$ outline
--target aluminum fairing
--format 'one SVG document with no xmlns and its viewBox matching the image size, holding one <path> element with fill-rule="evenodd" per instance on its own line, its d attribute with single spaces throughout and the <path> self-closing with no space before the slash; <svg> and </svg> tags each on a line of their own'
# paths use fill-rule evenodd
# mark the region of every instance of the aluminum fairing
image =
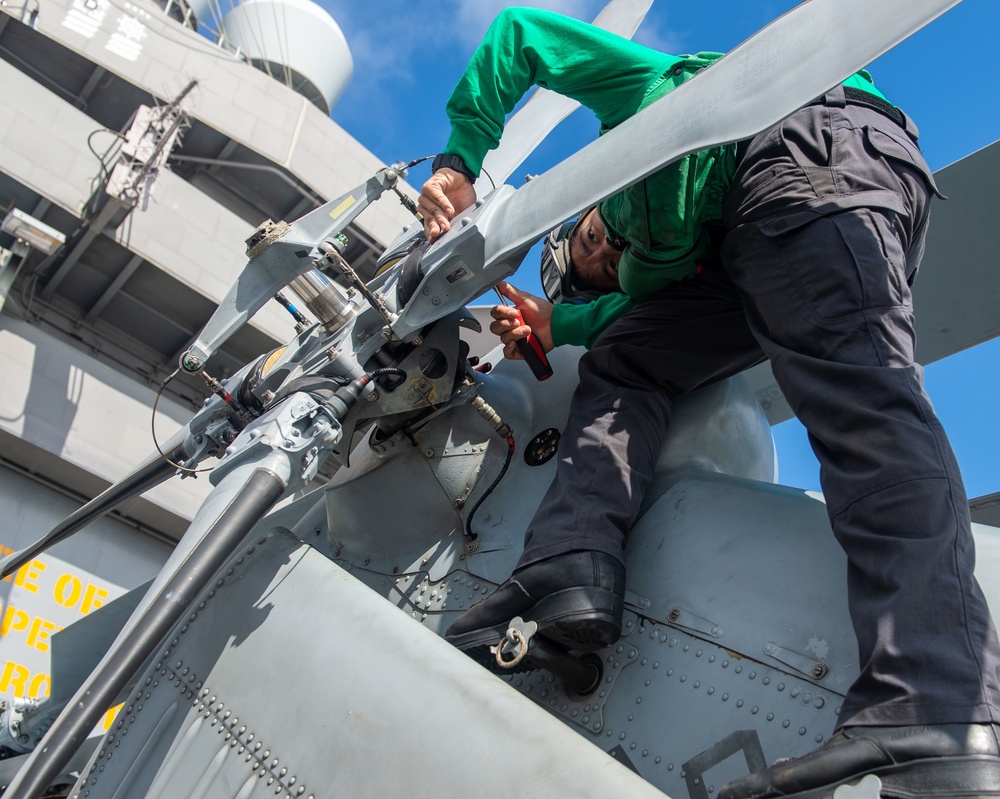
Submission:
<svg viewBox="0 0 1000 799">
<path fill-rule="evenodd" d="M 592 747 L 420 625 L 399 612 L 310 547 L 280 528 L 249 541 L 163 648 L 160 657 L 139 684 L 104 740 L 95 762 L 77 787 L 80 797 L 201 797 L 250 799 L 260 797 L 386 796 L 436 787 L 446 795 L 537 796 L 661 796 L 659 792 L 608 758 L 594 756 Z"/>
</svg>

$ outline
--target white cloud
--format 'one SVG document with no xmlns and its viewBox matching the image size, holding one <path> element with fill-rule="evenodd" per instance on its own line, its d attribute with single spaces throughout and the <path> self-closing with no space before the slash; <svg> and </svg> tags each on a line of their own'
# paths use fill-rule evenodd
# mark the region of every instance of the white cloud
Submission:
<svg viewBox="0 0 1000 799">
<path fill-rule="evenodd" d="M 445 102 L 467 61 L 497 14 L 506 6 L 525 5 L 548 9 L 586 20 L 595 19 L 607 0 L 438 0 L 434 4 L 409 0 L 317 0 L 339 23 L 349 44 L 355 62 L 354 77 L 332 116 L 385 158 L 412 157 L 437 150 L 447 138 L 449 128 L 444 111 Z M 665 26 L 666 4 L 661 0 L 650 11 L 636 35 L 636 40 L 667 52 L 681 52 L 678 41 Z"/>
<path fill-rule="evenodd" d="M 376 14 L 370 4 L 345 0 L 323 0 L 319 4 L 331 13 L 342 29 L 349 44 L 356 65 L 356 78 L 364 79 L 368 75 L 379 75 L 381 80 L 409 76 L 416 57 L 417 49 L 426 41 L 428 33 L 433 30 L 433 22 L 413 4 L 396 0 L 378 0 Z"/>
<path fill-rule="evenodd" d="M 458 32 L 464 40 L 469 41 L 474 48 L 482 38 L 492 21 L 502 9 L 512 6 L 524 6 L 542 8 L 589 21 L 593 19 L 605 4 L 599 0 L 528 0 L 524 2 L 506 2 L 502 0 L 451 0 L 451 5 L 455 6 L 456 17 L 460 24 Z"/>
<path fill-rule="evenodd" d="M 358 2 L 354 0 L 320 0 L 320 5 L 327 9 L 343 28 L 358 61 L 387 61 L 390 65 L 410 60 L 417 67 L 422 49 L 462 51 L 469 53 L 478 45 L 490 24 L 501 10 L 511 6 L 520 5 L 547 9 L 588 21 L 594 18 L 605 4 L 602 0 L 523 0 L 517 3 L 506 0 L 440 0 L 434 4 L 407 2 L 400 0 L 376 0 L 372 2 Z"/>
</svg>

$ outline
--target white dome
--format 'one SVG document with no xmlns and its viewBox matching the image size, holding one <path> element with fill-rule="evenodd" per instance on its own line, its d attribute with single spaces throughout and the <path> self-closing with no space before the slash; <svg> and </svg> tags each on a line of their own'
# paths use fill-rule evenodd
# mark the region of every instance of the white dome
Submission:
<svg viewBox="0 0 1000 799">
<path fill-rule="evenodd" d="M 353 75 L 353 60 L 344 35 L 334 19 L 322 8 L 309 0 L 246 0 L 233 8 L 221 19 L 220 32 L 231 46 L 237 47 L 259 67 L 303 94 L 327 113 L 341 96 Z"/>
</svg>

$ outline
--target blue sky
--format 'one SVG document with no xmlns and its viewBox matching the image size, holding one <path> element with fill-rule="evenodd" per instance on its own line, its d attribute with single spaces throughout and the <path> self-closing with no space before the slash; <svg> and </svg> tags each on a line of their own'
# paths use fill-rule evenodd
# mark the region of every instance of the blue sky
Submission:
<svg viewBox="0 0 1000 799">
<path fill-rule="evenodd" d="M 354 79 L 332 113 L 334 119 L 386 163 L 434 154 L 442 148 L 450 130 L 443 108 L 454 84 L 497 10 L 511 4 L 494 0 L 439 0 L 435 3 L 394 0 L 319 0 L 343 29 L 355 61 Z M 879 88 L 918 122 L 924 154 L 933 169 L 939 169 L 1000 138 L 1000 50 L 995 43 L 1000 24 L 1000 4 L 995 0 L 966 0 L 869 67 Z M 927 366 L 926 385 L 958 454 L 970 498 L 1000 491 L 998 398 L 1000 394 L 1000 340 L 994 340 Z M 698 2 L 656 0 L 634 39 L 670 53 L 731 49 L 796 3 L 791 0 L 702 0 Z M 511 181 L 517 186 L 523 174 L 540 173 L 589 142 L 597 132 L 593 115 L 583 108 L 555 131 Z M 819 490 L 818 469 L 801 426 L 792 420 L 774 428 L 782 483 Z M 598 0 L 561 1 L 519 3 L 547 8 L 591 20 L 604 4 Z M 512 281 L 526 289 L 538 292 L 537 260 L 530 256 Z M 413 169 L 408 180 L 418 188 L 429 173 L 425 166 Z"/>
</svg>

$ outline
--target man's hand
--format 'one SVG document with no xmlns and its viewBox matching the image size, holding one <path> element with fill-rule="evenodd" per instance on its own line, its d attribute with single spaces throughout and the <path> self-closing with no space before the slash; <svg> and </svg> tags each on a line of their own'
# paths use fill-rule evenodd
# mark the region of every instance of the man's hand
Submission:
<svg viewBox="0 0 1000 799">
<path fill-rule="evenodd" d="M 476 199 L 475 189 L 466 176 L 450 168 L 445 167 L 435 171 L 423 186 L 417 205 L 419 213 L 423 220 L 424 231 L 428 240 L 432 242 L 450 229 L 450 220 L 473 204 Z"/>
<path fill-rule="evenodd" d="M 497 305 L 492 309 L 491 315 L 495 321 L 491 323 L 490 330 L 493 334 L 499 336 L 504 345 L 504 356 L 509 359 L 524 360 L 515 343 L 533 333 L 546 353 L 554 348 L 551 331 L 552 304 L 546 300 L 519 290 L 505 282 L 500 282 L 496 287 L 503 296 L 512 302 L 513 306 Z M 521 321 L 517 318 L 520 313 Z"/>
</svg>

